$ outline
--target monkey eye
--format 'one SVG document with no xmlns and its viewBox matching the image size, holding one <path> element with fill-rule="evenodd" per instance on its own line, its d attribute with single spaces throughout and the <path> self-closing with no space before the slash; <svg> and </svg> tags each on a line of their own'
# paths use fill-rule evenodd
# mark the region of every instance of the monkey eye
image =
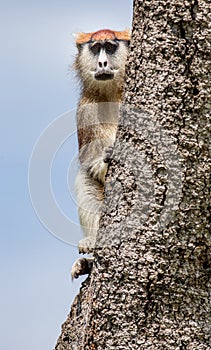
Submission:
<svg viewBox="0 0 211 350">
<path fill-rule="evenodd" d="M 116 43 L 106 42 L 104 45 L 105 49 L 108 54 L 114 54 L 117 48 L 117 44 Z"/>
<path fill-rule="evenodd" d="M 90 49 L 94 55 L 99 54 L 100 51 L 102 47 L 100 43 L 97 43 L 95 44 L 91 46 L 90 45 Z"/>
</svg>

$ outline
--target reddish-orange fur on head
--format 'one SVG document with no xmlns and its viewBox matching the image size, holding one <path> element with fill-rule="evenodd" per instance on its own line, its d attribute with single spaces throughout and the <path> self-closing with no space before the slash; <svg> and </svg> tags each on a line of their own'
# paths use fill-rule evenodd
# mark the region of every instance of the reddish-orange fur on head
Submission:
<svg viewBox="0 0 211 350">
<path fill-rule="evenodd" d="M 108 29 L 103 29 L 98 31 L 90 33 L 79 33 L 76 38 L 76 44 L 80 45 L 85 43 L 100 40 L 118 40 L 129 41 L 130 39 L 130 35 L 129 30 L 119 31 L 115 31 Z"/>
</svg>

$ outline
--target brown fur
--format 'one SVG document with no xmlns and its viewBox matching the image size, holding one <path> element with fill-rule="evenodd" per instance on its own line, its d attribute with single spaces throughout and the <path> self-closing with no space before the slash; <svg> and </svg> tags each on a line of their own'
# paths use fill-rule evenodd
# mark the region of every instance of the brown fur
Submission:
<svg viewBox="0 0 211 350">
<path fill-rule="evenodd" d="M 93 41 L 100 40 L 113 40 L 117 39 L 118 40 L 122 40 L 129 41 L 130 39 L 130 34 L 129 30 L 121 31 L 115 31 L 107 29 L 103 29 L 98 31 L 89 33 L 78 33 L 76 40 L 76 44 L 79 45 Z"/>
</svg>

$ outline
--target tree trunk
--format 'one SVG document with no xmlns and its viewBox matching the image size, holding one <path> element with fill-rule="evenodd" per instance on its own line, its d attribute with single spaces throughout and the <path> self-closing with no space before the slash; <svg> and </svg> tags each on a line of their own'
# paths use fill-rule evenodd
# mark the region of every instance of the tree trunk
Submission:
<svg viewBox="0 0 211 350">
<path fill-rule="evenodd" d="M 208 70 L 209 46 L 208 36 L 209 14 L 208 0 L 191 1 L 177 0 L 135 0 L 131 48 L 126 74 L 125 98 L 114 151 L 108 173 L 105 191 L 105 204 L 100 226 L 95 254 L 96 261 L 90 276 L 83 284 L 79 294 L 73 303 L 69 317 L 62 327 L 62 333 L 56 346 L 55 350 L 78 349 L 95 349 L 99 350 L 116 349 L 177 349 L 200 350 L 211 349 L 210 288 L 210 230 L 210 174 L 211 166 L 209 148 L 210 135 Z"/>
</svg>

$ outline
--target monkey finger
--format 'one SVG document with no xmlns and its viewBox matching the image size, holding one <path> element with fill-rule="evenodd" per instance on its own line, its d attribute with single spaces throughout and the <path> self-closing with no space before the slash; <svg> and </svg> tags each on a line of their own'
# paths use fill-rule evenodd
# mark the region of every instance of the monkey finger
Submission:
<svg viewBox="0 0 211 350">
<path fill-rule="evenodd" d="M 104 153 L 105 151 L 104 162 L 106 163 L 110 162 L 111 158 L 112 160 L 113 146 L 108 146 L 110 147 L 105 148 Z"/>
</svg>

